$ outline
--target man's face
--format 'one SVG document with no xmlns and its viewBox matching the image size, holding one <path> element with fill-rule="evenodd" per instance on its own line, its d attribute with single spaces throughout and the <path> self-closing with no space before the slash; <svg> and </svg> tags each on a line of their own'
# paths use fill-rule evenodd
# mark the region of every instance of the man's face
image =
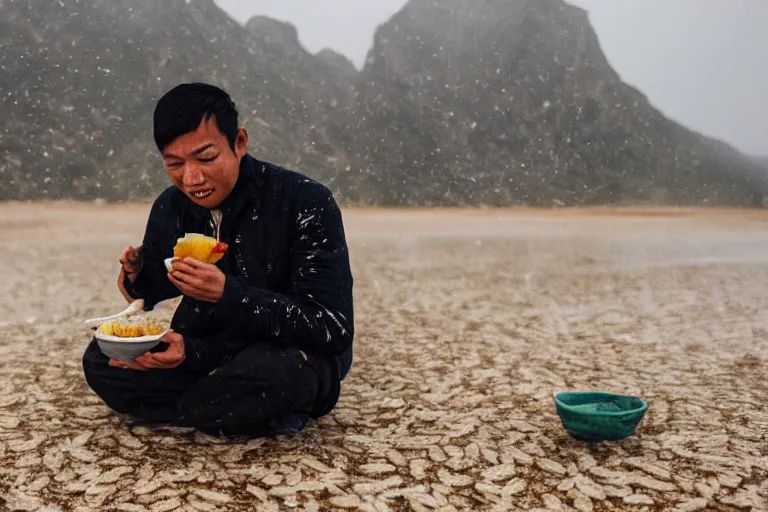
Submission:
<svg viewBox="0 0 768 512">
<path fill-rule="evenodd" d="M 203 120 L 197 130 L 179 137 L 166 147 L 162 154 L 166 171 L 172 183 L 198 205 L 210 209 L 216 209 L 232 191 L 237 181 L 241 159 L 247 152 L 248 135 L 244 128 L 239 129 L 236 141 L 234 154 L 225 135 L 218 130 L 214 116 L 207 120 Z"/>
</svg>

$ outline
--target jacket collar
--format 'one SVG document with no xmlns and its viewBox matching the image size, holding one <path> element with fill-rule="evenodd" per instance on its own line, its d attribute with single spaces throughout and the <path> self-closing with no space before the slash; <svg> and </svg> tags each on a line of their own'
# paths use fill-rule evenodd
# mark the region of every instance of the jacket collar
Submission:
<svg viewBox="0 0 768 512">
<path fill-rule="evenodd" d="M 241 159 L 238 177 L 235 186 L 219 207 L 223 215 L 223 219 L 231 219 L 239 215 L 249 199 L 253 197 L 252 190 L 257 181 L 257 175 L 258 171 L 255 159 L 248 154 Z"/>
</svg>

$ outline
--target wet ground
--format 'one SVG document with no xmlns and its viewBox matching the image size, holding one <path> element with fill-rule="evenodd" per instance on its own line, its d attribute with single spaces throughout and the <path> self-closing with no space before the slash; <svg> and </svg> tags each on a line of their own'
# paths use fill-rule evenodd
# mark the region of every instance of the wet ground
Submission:
<svg viewBox="0 0 768 512">
<path fill-rule="evenodd" d="M 674 210 L 438 211 L 346 210 L 345 216 L 356 282 L 356 358 L 336 411 L 292 438 L 230 442 L 188 430 L 137 426 L 103 406 L 84 383 L 79 360 L 90 334 L 78 325 L 84 318 L 117 312 L 125 305 L 114 286 L 120 249 L 141 239 L 147 206 L 1 204 L 0 373 L 0 509 L 81 511 L 258 510 L 767 510 L 768 497 L 768 215 L 759 212 Z M 640 395 L 651 405 L 636 434 L 624 441 L 591 445 L 569 438 L 555 413 L 551 395 L 569 389 L 596 389 Z"/>
</svg>

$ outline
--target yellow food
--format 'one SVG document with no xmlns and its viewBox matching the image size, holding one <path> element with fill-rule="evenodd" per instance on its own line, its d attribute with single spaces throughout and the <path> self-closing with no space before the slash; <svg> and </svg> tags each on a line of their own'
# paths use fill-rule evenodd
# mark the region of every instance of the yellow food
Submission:
<svg viewBox="0 0 768 512">
<path fill-rule="evenodd" d="M 201 234 L 191 233 L 182 238 L 178 239 L 177 243 L 174 248 L 174 258 L 183 258 L 189 257 L 204 263 L 214 264 L 222 258 L 227 249 L 227 244 L 217 241 L 214 237 L 206 236 Z"/>
<path fill-rule="evenodd" d="M 117 321 L 107 322 L 99 327 L 99 332 L 106 335 L 128 338 L 133 338 L 145 336 L 157 335 L 161 333 L 165 330 L 162 326 L 150 320 L 140 323 L 130 324 Z"/>
</svg>

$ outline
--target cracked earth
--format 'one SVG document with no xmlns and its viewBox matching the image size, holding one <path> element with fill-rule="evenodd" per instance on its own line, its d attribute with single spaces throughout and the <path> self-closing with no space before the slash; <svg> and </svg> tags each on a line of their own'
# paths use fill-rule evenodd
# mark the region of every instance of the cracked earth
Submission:
<svg viewBox="0 0 768 512">
<path fill-rule="evenodd" d="M 125 306 L 114 285 L 120 249 L 140 241 L 148 207 L 11 203 L 1 205 L 0 363 L 0 509 L 34 511 L 308 510 L 421 511 L 486 510 L 755 511 L 768 510 L 768 214 L 744 211 L 426 211 L 346 210 L 345 217 L 356 284 L 356 358 L 335 411 L 292 438 L 225 440 L 186 429 L 141 427 L 107 409 L 85 385 L 79 359 L 90 337 L 81 320 L 117 312 Z M 551 398 L 555 392 L 577 388 L 641 395 L 650 407 L 635 435 L 623 441 L 591 445 L 571 439 L 561 426 Z"/>
</svg>

